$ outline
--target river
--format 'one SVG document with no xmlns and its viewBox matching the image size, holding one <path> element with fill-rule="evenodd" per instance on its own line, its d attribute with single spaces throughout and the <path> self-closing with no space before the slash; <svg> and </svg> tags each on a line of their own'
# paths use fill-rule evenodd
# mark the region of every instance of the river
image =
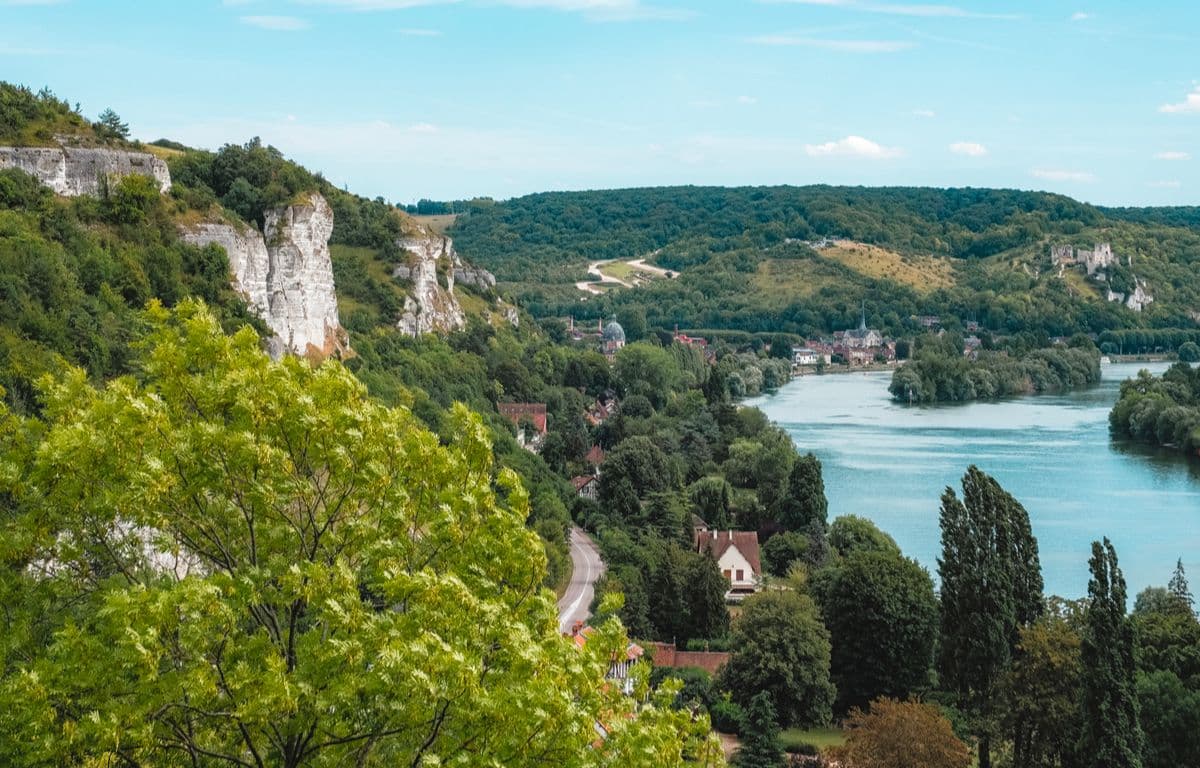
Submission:
<svg viewBox="0 0 1200 768">
<path fill-rule="evenodd" d="M 1099 385 L 1062 395 L 1029 396 L 1001 401 L 935 406 L 909 406 L 892 403 L 887 390 L 891 372 L 807 376 L 795 379 L 777 392 L 748 400 L 789 432 L 800 451 L 815 453 L 822 461 L 830 518 L 851 513 L 872 519 L 936 577 L 936 559 L 940 553 L 939 496 L 948 484 L 961 494 L 959 479 L 972 462 L 994 477 L 1027 508 L 1039 545 L 1046 593 L 1072 598 L 1086 596 L 1091 541 L 1107 536 L 1114 542 L 1131 598 L 1146 585 L 1166 585 L 1177 558 L 1181 557 L 1195 584 L 1200 582 L 1200 465 L 1174 452 L 1112 441 L 1106 420 L 1122 381 L 1144 367 L 1161 374 L 1167 364 L 1104 364 Z"/>
</svg>

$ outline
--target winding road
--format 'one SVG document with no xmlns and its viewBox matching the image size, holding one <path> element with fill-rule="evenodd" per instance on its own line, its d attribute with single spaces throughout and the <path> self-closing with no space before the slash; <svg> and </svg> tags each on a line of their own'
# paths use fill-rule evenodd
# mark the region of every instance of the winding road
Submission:
<svg viewBox="0 0 1200 768">
<path fill-rule="evenodd" d="M 573 570 L 569 586 L 557 603 L 560 621 L 560 632 L 570 633 L 573 624 L 578 621 L 586 622 L 590 615 L 589 609 L 594 593 L 594 585 L 606 569 L 595 545 L 581 528 L 573 526 L 570 532 L 569 550 L 573 565 Z"/>
</svg>

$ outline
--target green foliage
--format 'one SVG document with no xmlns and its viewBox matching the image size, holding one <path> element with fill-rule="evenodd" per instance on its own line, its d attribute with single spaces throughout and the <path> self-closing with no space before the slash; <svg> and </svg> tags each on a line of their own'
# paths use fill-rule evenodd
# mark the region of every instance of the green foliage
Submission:
<svg viewBox="0 0 1200 768">
<path fill-rule="evenodd" d="M 1033 768 L 1081 768 L 1089 763 L 1076 754 L 1082 726 L 1080 704 L 1082 695 L 1083 671 L 1080 656 L 1081 641 L 1078 623 L 1061 616 L 1047 615 L 1027 627 L 1022 627 L 1013 662 L 1002 684 L 1001 731 L 1011 742 L 1013 764 Z"/>
<path fill-rule="evenodd" d="M 801 562 L 807 565 L 811 565 L 809 558 L 812 546 L 808 535 L 791 531 L 787 531 L 771 536 L 761 548 L 761 557 L 765 570 L 770 574 L 777 577 L 785 577 L 795 563 Z"/>
<path fill-rule="evenodd" d="M 1188 689 L 1176 675 L 1164 670 L 1145 674 L 1139 674 L 1136 683 L 1141 725 L 1145 736 L 1143 763 L 1146 768 L 1188 768 L 1200 764 L 1200 690 Z"/>
<path fill-rule="evenodd" d="M 979 399 L 992 399 L 1023 394 L 1061 391 L 1097 383 L 1100 378 L 1100 353 L 1094 348 L 1061 348 L 1057 347 L 1032 351 L 1019 358 L 996 352 L 981 352 L 976 360 L 966 359 L 956 351 L 946 355 L 939 350 L 920 350 L 912 361 L 896 370 L 888 389 L 896 401 L 916 403 L 965 401 Z"/>
<path fill-rule="evenodd" d="M 829 633 L 820 620 L 815 602 L 806 594 L 789 589 L 764 591 L 746 599 L 741 615 L 732 628 L 732 654 L 721 675 L 721 685 L 731 692 L 734 700 L 745 708 L 760 691 L 768 693 L 782 725 L 820 725 L 829 722 L 835 691 L 829 677 L 830 663 L 830 646 Z"/>
<path fill-rule="evenodd" d="M 45 88 L 36 93 L 29 88 L 0 81 L 0 145 L 48 145 L 52 143 L 56 134 L 65 134 L 88 138 L 92 133 L 92 126 L 68 102 L 55 96 L 50 90 Z"/>
<path fill-rule="evenodd" d="M 579 766 L 681 765 L 684 759 L 718 760 L 705 722 L 671 708 L 673 685 L 637 702 L 602 681 L 612 653 L 627 643 L 619 624 L 602 625 L 582 653 L 557 635 L 553 596 L 540 588 L 544 560 L 536 537 L 523 528 L 528 499 L 512 471 L 495 471 L 488 431 L 461 405 L 452 410 L 448 444 L 420 426 L 407 409 L 383 407 L 336 361 L 314 369 L 299 359 L 270 363 L 249 329 L 228 338 L 203 306 L 187 301 L 173 314 L 152 307 L 138 377 L 123 377 L 96 391 L 77 370 L 45 385 L 46 422 L 37 452 L 30 451 L 0 413 L 7 470 L 0 478 L 11 509 L 4 520 L 2 585 L 9 610 L 0 689 L 0 759 L 7 764 L 243 765 L 248 761 L 285 766 L 425 764 L 429 762 L 520 765 L 545 762 Z M 595 722 L 608 726 L 609 737 L 596 745 Z"/>
<path fill-rule="evenodd" d="M 1032 535 L 1026 510 L 992 478 L 971 465 L 962 479 L 963 497 L 961 502 L 950 487 L 943 492 L 941 510 L 942 554 L 937 563 L 941 584 L 941 619 L 939 663 L 942 685 L 956 694 L 958 704 L 978 717 L 981 765 L 988 765 L 992 722 L 998 686 L 1009 665 L 1020 629 L 1036 620 L 1043 613 L 1042 580 L 1036 540 Z"/>
<path fill-rule="evenodd" d="M 1027 331 L 1051 336 L 1189 326 L 1186 311 L 1200 305 L 1200 290 L 1191 279 L 1200 255 L 1200 234 L 1189 225 L 1195 215 L 1160 217 L 1119 215 L 1055 195 L 1006 190 L 885 188 L 875 189 L 816 186 L 735 188 L 681 187 L 537 194 L 497 203 L 489 200 L 468 204 L 455 223 L 456 246 L 467 258 L 492 270 L 532 314 L 540 317 L 573 315 L 580 307 L 574 281 L 585 279 L 586 263 L 600 259 L 631 259 L 653 253 L 656 264 L 678 272 L 677 279 L 652 281 L 633 290 L 614 290 L 588 301 L 589 320 L 615 312 L 644 310 L 648 327 L 719 330 L 809 337 L 856 325 L 861 299 L 884 331 L 896 338 L 921 330 L 912 317 L 935 313 L 951 331 L 970 317 L 995 336 Z M 1097 283 L 1078 286 L 1049 267 L 1048 246 L 1063 242 L 1111 242 L 1116 251 L 1138 259 L 1138 277 L 1148 281 L 1157 300 L 1142 314 L 1106 300 Z M 945 265 L 949 283 L 944 287 L 910 284 L 855 269 L 804 243 L 824 236 L 846 238 L 895 250 L 903 260 L 933 256 Z M 1117 281 L 1129 279 L 1122 268 L 1112 272 Z"/>
<path fill-rule="evenodd" d="M 1181 362 L 1173 365 L 1159 378 L 1142 369 L 1137 376 L 1122 383 L 1119 397 L 1109 416 L 1110 428 L 1115 435 L 1157 445 L 1172 446 L 1189 453 L 1200 447 L 1200 369 L 1193 369 L 1189 364 Z"/>
<path fill-rule="evenodd" d="M 745 726 L 742 731 L 741 743 L 734 757 L 732 765 L 738 768 L 784 768 L 785 764 L 780 738 L 780 733 L 770 695 L 764 691 L 753 697 L 747 710 Z"/>
<path fill-rule="evenodd" d="M 79 365 L 97 380 L 128 372 L 131 364 L 130 342 L 140 327 L 139 311 L 153 297 L 170 306 L 188 296 L 203 298 L 229 330 L 248 324 L 261 327 L 229 284 L 229 263 L 218 247 L 200 248 L 181 243 L 155 186 L 143 176 L 128 176 L 112 187 L 104 201 L 81 198 L 67 201 L 52 198 L 29 176 L 17 170 L 0 171 L 0 383 L 10 407 L 23 414 L 38 409 L 33 384 L 42 373 L 62 371 L 65 364 Z"/>
<path fill-rule="evenodd" d="M 828 504 L 825 494 L 820 461 L 812 452 L 799 457 L 794 463 L 787 480 L 787 493 L 779 502 L 776 518 L 783 527 L 790 531 L 805 531 L 824 530 L 827 514 Z"/>
<path fill-rule="evenodd" d="M 832 647 L 831 678 L 837 689 L 836 711 L 844 712 L 853 707 L 862 707 L 881 695 L 904 699 L 929 687 L 938 630 L 938 605 L 930 576 L 917 562 L 890 552 L 856 550 L 816 574 L 812 581 L 813 590 L 830 633 Z"/>
<path fill-rule="evenodd" d="M 129 137 L 129 125 L 122 121 L 119 115 L 110 108 L 106 108 L 99 116 L 97 122 L 92 125 L 97 136 L 103 139 L 112 139 L 123 141 Z"/>
<path fill-rule="evenodd" d="M 891 536 L 882 531 L 871 521 L 865 518 L 853 515 L 845 515 L 835 519 L 829 529 L 828 539 L 831 550 L 840 556 L 846 557 L 855 552 L 882 552 L 900 556 L 901 552 L 899 547 Z"/>
<path fill-rule="evenodd" d="M 1200 362 L 1200 346 L 1191 340 L 1180 345 L 1178 349 L 1178 357 L 1180 361 L 1191 363 Z"/>
<path fill-rule="evenodd" d="M 1139 722 L 1138 700 L 1135 682 L 1133 630 L 1126 612 L 1126 585 L 1119 567 L 1115 550 L 1107 538 L 1102 542 L 1093 542 L 1090 562 L 1089 599 L 1081 647 L 1083 673 L 1083 726 L 1078 753 L 1090 764 L 1102 768 L 1142 768 L 1143 735 Z"/>
</svg>

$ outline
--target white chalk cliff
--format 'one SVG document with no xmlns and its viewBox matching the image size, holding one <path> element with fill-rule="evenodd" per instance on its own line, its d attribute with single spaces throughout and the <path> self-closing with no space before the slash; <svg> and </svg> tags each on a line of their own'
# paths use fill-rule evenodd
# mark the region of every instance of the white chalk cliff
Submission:
<svg viewBox="0 0 1200 768">
<path fill-rule="evenodd" d="M 171 183 L 168 167 L 164 161 L 149 153 L 97 148 L 47 147 L 0 147 L 0 169 L 17 168 L 33 176 L 56 193 L 65 196 L 98 196 L 108 181 L 136 174 L 152 177 L 158 184 L 161 192 L 169 191 Z"/>
<path fill-rule="evenodd" d="M 393 272 L 393 278 L 412 283 L 403 313 L 397 322 L 397 327 L 404 333 L 412 336 L 433 332 L 447 332 L 463 328 L 466 324 L 466 316 L 456 293 L 456 284 L 470 286 L 482 292 L 491 291 L 495 286 L 495 277 L 486 270 L 465 263 L 455 251 L 452 239 L 435 233 L 422 227 L 409 236 L 397 241 L 397 245 L 410 254 L 407 264 L 396 267 Z"/>
<path fill-rule="evenodd" d="M 340 327 L 328 241 L 333 227 L 333 212 L 321 194 L 313 193 L 304 202 L 267 210 L 263 234 L 248 225 L 235 225 L 223 222 L 207 222 L 184 228 L 182 234 L 184 241 L 201 246 L 217 244 L 228 254 L 235 289 L 242 293 L 250 307 L 264 320 L 275 336 L 269 344 L 269 350 L 276 359 L 286 352 L 324 357 L 348 350 L 347 333 Z"/>
</svg>

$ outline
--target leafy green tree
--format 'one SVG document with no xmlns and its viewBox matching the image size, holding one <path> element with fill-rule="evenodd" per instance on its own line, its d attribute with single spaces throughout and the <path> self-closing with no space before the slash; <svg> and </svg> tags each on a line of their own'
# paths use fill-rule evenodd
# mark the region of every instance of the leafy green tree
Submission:
<svg viewBox="0 0 1200 768">
<path fill-rule="evenodd" d="M 1194 599 L 1189 587 L 1184 567 L 1181 559 L 1178 559 L 1176 566 L 1171 578 L 1168 583 L 1168 590 L 1172 596 L 1185 605 L 1189 612 L 1193 611 Z"/>
<path fill-rule="evenodd" d="M 77 369 L 44 386 L 45 425 L 15 423 L 0 413 L 0 484 L 6 508 L 0 545 L 0 584 L 9 612 L 0 685 L 0 762 L 11 765 L 301 766 L 431 764 L 676 765 L 713 756 L 706 722 L 671 709 L 671 686 L 647 699 L 626 698 L 602 680 L 612 655 L 628 643 L 618 622 L 603 624 L 582 652 L 558 636 L 553 594 L 541 588 L 545 560 L 536 535 L 524 528 L 528 497 L 511 471 L 495 471 L 487 429 L 461 405 L 452 411 L 445 444 L 403 408 L 388 408 L 368 398 L 362 385 L 336 361 L 314 369 L 299 359 L 270 362 L 249 328 L 227 338 L 204 306 L 188 301 L 173 314 L 152 306 L 138 373 L 95 390 Z M 597 744 L 596 722 L 609 728 L 608 738 Z"/>
<path fill-rule="evenodd" d="M 710 476 L 699 479 L 688 488 L 688 495 L 693 507 L 693 511 L 712 528 L 718 530 L 731 528 L 732 524 L 733 489 L 724 478 L 719 476 Z"/>
<path fill-rule="evenodd" d="M 1200 764 L 1200 691 L 1188 689 L 1176 675 L 1166 670 L 1137 675 L 1137 691 L 1141 724 L 1145 734 L 1144 762 L 1145 768 L 1192 768 Z"/>
<path fill-rule="evenodd" d="M 1029 768 L 1083 768 L 1076 751 L 1082 727 L 1080 707 L 1083 673 L 1080 656 L 1080 635 L 1076 626 L 1066 617 L 1049 615 L 1022 629 L 1013 662 L 1002 683 L 1001 730 L 1012 743 L 1012 764 Z"/>
<path fill-rule="evenodd" d="M 829 529 L 828 538 L 830 549 L 839 556 L 845 557 L 856 551 L 868 551 L 892 553 L 898 556 L 902 553 L 899 547 L 891 536 L 881 530 L 871 520 L 853 515 L 845 515 L 835 519 Z"/>
<path fill-rule="evenodd" d="M 103 138 L 109 138 L 123 140 L 128 138 L 130 132 L 128 124 L 122 121 L 119 115 L 110 108 L 107 108 L 99 115 L 98 122 L 93 125 L 97 133 Z"/>
<path fill-rule="evenodd" d="M 808 535 L 791 531 L 786 531 L 774 535 L 761 547 L 762 562 L 768 573 L 777 577 L 785 577 L 796 561 L 806 561 L 811 548 L 810 540 Z"/>
<path fill-rule="evenodd" d="M 915 561 L 892 553 L 858 550 L 820 572 L 813 578 L 813 588 L 832 639 L 831 678 L 837 689 L 836 711 L 844 712 L 853 707 L 861 707 L 879 696 L 905 698 L 929 686 L 938 630 L 938 606 L 929 574 Z"/>
<path fill-rule="evenodd" d="M 962 479 L 963 501 L 949 488 L 943 493 L 941 506 L 942 556 L 937 560 L 941 585 L 941 620 L 939 668 L 944 682 L 956 695 L 960 705 L 975 715 L 981 768 L 990 767 L 990 745 L 995 723 L 994 704 L 999 681 L 1010 663 L 1019 628 L 1036 620 L 1043 610 L 1042 583 L 1036 541 L 1032 536 L 1026 510 L 993 479 L 972 465 Z"/>
<path fill-rule="evenodd" d="M 753 697 L 746 711 L 746 721 L 742 731 L 741 744 L 736 752 L 732 763 L 735 768 L 784 768 L 785 763 L 776 716 L 769 693 L 763 691 Z"/>
<path fill-rule="evenodd" d="M 1088 593 L 1089 598 L 1081 648 L 1083 672 L 1083 726 L 1079 750 L 1086 764 L 1100 768 L 1142 768 L 1143 733 L 1140 727 L 1135 677 L 1132 627 L 1126 613 L 1126 586 L 1112 545 L 1106 537 L 1103 542 L 1093 542 Z"/>
<path fill-rule="evenodd" d="M 710 550 L 704 553 L 692 555 L 687 584 L 688 624 L 687 638 L 716 638 L 725 636 L 729 630 L 729 613 L 725 603 L 725 594 L 729 586 Z"/>
<path fill-rule="evenodd" d="M 1186 603 L 1167 590 L 1160 588 L 1148 588 L 1139 594 L 1130 620 L 1134 629 L 1135 657 L 1138 670 L 1144 672 L 1169 671 L 1188 684 L 1200 689 L 1200 623 Z"/>
<path fill-rule="evenodd" d="M 741 615 L 733 625 L 731 636 L 732 654 L 721 675 L 721 685 L 732 693 L 734 701 L 746 707 L 759 692 L 768 692 L 781 723 L 792 725 L 820 725 L 829 721 L 835 690 L 829 679 L 830 655 L 829 633 L 820 621 L 815 603 L 807 594 L 789 589 L 760 592 L 745 601 Z"/>
<path fill-rule="evenodd" d="M 828 505 L 824 487 L 820 460 L 812 452 L 796 458 L 788 477 L 786 494 L 780 501 L 776 519 L 788 531 L 813 531 L 813 523 L 820 523 L 822 528 L 826 521 Z"/>
<path fill-rule="evenodd" d="M 1191 363 L 1200 361 L 1200 346 L 1191 340 L 1181 345 L 1178 349 L 1178 357 L 1180 361 Z"/>
<path fill-rule="evenodd" d="M 618 495 L 625 487 L 635 498 L 643 498 L 651 493 L 671 489 L 676 483 L 675 472 L 662 451 L 649 437 L 633 436 L 623 441 L 607 454 L 601 467 L 598 493 L 601 504 L 612 509 Z"/>
</svg>

